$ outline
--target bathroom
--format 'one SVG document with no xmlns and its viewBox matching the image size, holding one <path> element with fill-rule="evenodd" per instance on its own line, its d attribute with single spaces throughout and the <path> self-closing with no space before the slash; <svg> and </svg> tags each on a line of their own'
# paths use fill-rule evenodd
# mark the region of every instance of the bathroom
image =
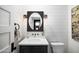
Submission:
<svg viewBox="0 0 79 59">
<path fill-rule="evenodd" d="M 0 39 L 4 39 L 2 40 L 0 40 L 0 53 L 79 53 L 78 47 L 79 48 L 78 44 L 79 44 L 77 40 L 72 39 L 71 20 L 71 10 L 78 5 L 36 5 L 38 6 L 34 5 L 0 5 L 0 13 L 3 13 L 1 14 L 0 15 L 2 16 L 0 16 L 2 20 L 0 20 Z M 27 16 L 31 13 L 35 13 L 38 15 L 33 15 L 33 17 L 37 17 L 38 18 L 37 16 L 39 16 L 41 20 L 40 19 L 41 25 L 40 30 L 36 29 L 35 31 L 35 29 L 33 30 L 29 29 L 29 26 L 33 26 L 32 18 L 31 21 L 29 20 L 31 16 Z M 43 41 L 46 44 L 44 45 L 43 45 Z M 41 39 L 42 42 L 40 43 L 39 43 Z M 28 40 L 32 40 L 30 41 L 28 43 Z M 40 17 L 39 15 L 40 13 Z M 41 15 L 42 13 L 42 17 Z M 5 34 L 5 38 L 4 36 Z M 6 17 L 3 17 L 4 16 Z M 8 20 L 5 20 L 6 19 Z"/>
</svg>

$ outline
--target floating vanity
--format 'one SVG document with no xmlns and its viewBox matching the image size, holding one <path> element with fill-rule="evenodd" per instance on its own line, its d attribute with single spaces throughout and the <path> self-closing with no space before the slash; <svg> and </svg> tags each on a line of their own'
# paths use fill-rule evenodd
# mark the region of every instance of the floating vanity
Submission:
<svg viewBox="0 0 79 59">
<path fill-rule="evenodd" d="M 22 41 L 19 43 L 19 52 L 22 53 L 47 53 L 48 51 L 48 43 L 45 37 L 43 37 L 39 38 L 41 37 L 37 38 L 29 37 L 31 38 L 26 38 Z"/>
</svg>

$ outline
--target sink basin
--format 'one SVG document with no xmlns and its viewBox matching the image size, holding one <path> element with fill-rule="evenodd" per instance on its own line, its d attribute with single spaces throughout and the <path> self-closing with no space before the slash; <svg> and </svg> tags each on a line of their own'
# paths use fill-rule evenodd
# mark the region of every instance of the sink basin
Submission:
<svg viewBox="0 0 79 59">
<path fill-rule="evenodd" d="M 38 38 L 37 38 L 29 38 L 28 41 L 31 42 L 38 42 L 42 40 Z"/>
<path fill-rule="evenodd" d="M 26 38 L 22 40 L 19 44 L 20 45 L 48 45 L 48 42 L 45 37 L 43 38 L 44 37 L 39 38 L 41 37 L 36 38 L 38 37 L 33 38 L 35 37 L 29 37 L 31 38 Z"/>
</svg>

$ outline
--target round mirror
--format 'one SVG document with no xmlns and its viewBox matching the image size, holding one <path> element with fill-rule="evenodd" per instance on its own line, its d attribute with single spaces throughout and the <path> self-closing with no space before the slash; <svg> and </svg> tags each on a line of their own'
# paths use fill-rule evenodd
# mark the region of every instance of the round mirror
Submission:
<svg viewBox="0 0 79 59">
<path fill-rule="evenodd" d="M 38 27 L 40 28 L 42 24 L 42 19 L 39 13 L 32 13 L 30 17 L 29 18 L 29 24 L 30 28 L 34 30 L 34 22 L 36 26 L 40 26 Z M 33 21 L 40 21 L 35 23 L 36 22 Z"/>
</svg>

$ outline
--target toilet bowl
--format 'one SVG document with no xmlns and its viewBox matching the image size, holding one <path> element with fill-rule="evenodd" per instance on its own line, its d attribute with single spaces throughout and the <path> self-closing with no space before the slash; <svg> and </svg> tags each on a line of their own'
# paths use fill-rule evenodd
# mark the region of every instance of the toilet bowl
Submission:
<svg viewBox="0 0 79 59">
<path fill-rule="evenodd" d="M 64 43 L 60 42 L 51 42 L 51 51 L 54 53 L 64 53 Z"/>
</svg>

